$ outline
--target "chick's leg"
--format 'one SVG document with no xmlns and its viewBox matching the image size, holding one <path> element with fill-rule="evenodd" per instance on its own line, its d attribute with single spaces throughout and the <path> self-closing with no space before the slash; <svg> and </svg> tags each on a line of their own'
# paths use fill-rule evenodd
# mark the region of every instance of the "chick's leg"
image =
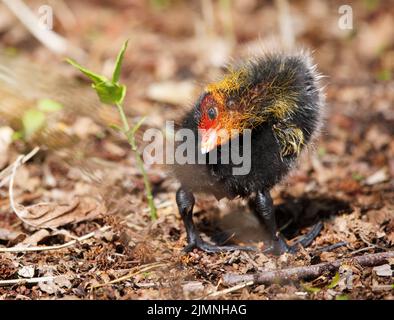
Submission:
<svg viewBox="0 0 394 320">
<path fill-rule="evenodd" d="M 254 212 L 260 221 L 260 222 L 264 224 L 268 230 L 270 234 L 272 243 L 268 248 L 263 251 L 267 252 L 271 252 L 274 254 L 280 254 L 289 251 L 289 247 L 284 239 L 280 234 L 278 230 L 274 211 L 272 199 L 268 191 L 260 192 L 260 191 L 256 193 L 256 197 L 254 203 Z"/>
<path fill-rule="evenodd" d="M 212 245 L 202 240 L 197 229 L 196 228 L 192 218 L 193 214 L 193 209 L 195 202 L 194 194 L 182 187 L 176 192 L 176 200 L 179 212 L 185 225 L 187 236 L 188 245 L 185 247 L 184 251 L 188 252 L 194 250 L 192 249 L 197 248 L 207 252 L 235 251 L 236 250 L 254 250 L 256 249 L 251 247 L 235 246 L 220 246 Z"/>
<path fill-rule="evenodd" d="M 291 246 L 288 245 L 283 237 L 278 230 L 273 206 L 273 202 L 271 197 L 268 191 L 262 192 L 257 192 L 256 197 L 254 204 L 254 210 L 259 219 L 264 223 L 268 230 L 271 236 L 272 240 L 272 244 L 268 248 L 263 251 L 268 252 L 275 254 L 281 254 L 287 252 L 296 252 L 301 244 L 304 247 L 309 246 L 312 242 L 319 234 L 323 226 L 321 222 L 317 223 L 308 233 L 303 236 Z"/>
</svg>

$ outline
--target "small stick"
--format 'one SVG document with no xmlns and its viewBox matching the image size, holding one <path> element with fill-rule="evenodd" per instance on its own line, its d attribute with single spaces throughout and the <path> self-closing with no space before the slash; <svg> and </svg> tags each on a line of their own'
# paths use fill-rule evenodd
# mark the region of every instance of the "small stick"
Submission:
<svg viewBox="0 0 394 320">
<path fill-rule="evenodd" d="M 30 252 L 41 251 L 56 250 L 66 248 L 72 246 L 77 243 L 88 239 L 93 237 L 94 236 L 99 232 L 103 232 L 111 228 L 110 226 L 104 226 L 104 227 L 73 240 L 70 241 L 66 243 L 59 245 L 47 246 L 25 247 L 0 248 L 0 253 L 5 252 L 11 252 L 15 253 L 20 252 Z"/>
<path fill-rule="evenodd" d="M 374 246 L 370 246 L 368 247 L 360 248 L 360 249 L 353 251 L 349 254 L 354 255 L 358 253 L 372 249 L 376 248 Z"/>
<path fill-rule="evenodd" d="M 0 288 L 1 286 L 18 285 L 25 284 L 25 283 L 29 284 L 33 284 L 42 282 L 46 282 L 54 280 L 58 276 L 48 276 L 46 277 L 28 278 L 24 279 L 20 279 L 4 280 L 0 280 Z"/>
<path fill-rule="evenodd" d="M 390 258 L 394 258 L 394 251 L 388 251 L 388 252 L 369 254 L 348 259 L 341 259 L 330 262 L 322 263 L 314 265 L 302 267 L 297 267 L 271 271 L 265 271 L 252 274 L 239 275 L 237 274 L 225 274 L 223 277 L 223 283 L 227 285 L 233 285 L 242 282 L 247 282 L 252 281 L 257 284 L 283 283 L 284 282 L 295 281 L 303 279 L 315 278 L 327 271 L 333 271 L 338 269 L 345 261 L 354 261 L 363 266 L 376 266 L 385 263 Z"/>
<path fill-rule="evenodd" d="M 224 295 L 232 292 L 237 291 L 246 287 L 254 284 L 254 282 L 252 279 L 251 281 L 245 282 L 226 289 L 214 292 L 211 293 L 201 298 L 197 299 L 198 300 L 202 299 L 207 298 L 215 297 Z"/>
</svg>

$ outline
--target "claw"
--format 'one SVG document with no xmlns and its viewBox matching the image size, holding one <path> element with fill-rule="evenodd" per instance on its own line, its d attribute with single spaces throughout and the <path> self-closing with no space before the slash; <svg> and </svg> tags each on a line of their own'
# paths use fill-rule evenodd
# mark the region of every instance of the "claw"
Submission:
<svg viewBox="0 0 394 320">
<path fill-rule="evenodd" d="M 263 250 L 262 252 L 266 254 L 280 255 L 284 253 L 295 253 L 299 247 L 295 246 L 289 246 L 285 240 L 281 235 L 277 240 L 272 240 L 272 241 L 271 245 L 264 249 Z"/>
</svg>

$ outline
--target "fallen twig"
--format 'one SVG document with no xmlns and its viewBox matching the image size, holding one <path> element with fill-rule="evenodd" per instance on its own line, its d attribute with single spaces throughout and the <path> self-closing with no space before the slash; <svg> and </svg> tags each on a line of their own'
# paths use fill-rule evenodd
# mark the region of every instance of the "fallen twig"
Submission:
<svg viewBox="0 0 394 320">
<path fill-rule="evenodd" d="M 246 287 L 254 284 L 254 282 L 252 279 L 251 281 L 245 282 L 226 289 L 214 292 L 211 293 L 197 300 L 208 298 L 216 297 L 224 295 L 232 292 L 237 291 Z"/>
<path fill-rule="evenodd" d="M 28 252 L 41 251 L 56 250 L 66 248 L 72 246 L 77 243 L 86 240 L 95 236 L 98 232 L 102 232 L 106 231 L 112 227 L 108 226 L 104 226 L 104 227 L 73 240 L 70 241 L 66 243 L 60 245 L 46 246 L 24 247 L 16 246 L 17 247 L 5 248 L 0 248 L 0 253 L 3 252 L 14 252 L 12 253 L 21 252 Z"/>
<path fill-rule="evenodd" d="M 48 276 L 44 277 L 30 278 L 26 278 L 7 280 L 0 280 L 0 286 L 18 285 L 25 284 L 34 284 L 42 282 L 54 281 L 53 280 L 58 277 L 56 276 Z"/>
<path fill-rule="evenodd" d="M 364 251 L 370 250 L 376 248 L 373 246 L 369 246 L 367 247 L 361 248 L 357 250 L 351 252 L 351 255 L 354 255 Z"/>
<path fill-rule="evenodd" d="M 259 273 L 241 275 L 235 274 L 225 274 L 223 277 L 223 283 L 227 285 L 233 285 L 242 282 L 247 282 L 252 281 L 257 284 L 281 283 L 291 281 L 295 281 L 303 279 L 316 278 L 325 272 L 337 270 L 345 261 L 354 261 L 363 266 L 376 266 L 385 263 L 390 258 L 394 258 L 394 251 L 388 251 L 390 252 L 385 252 L 373 254 L 368 254 L 348 259 L 341 259 L 330 262 L 322 263 L 310 266 L 289 268 L 280 270 L 257 272 Z"/>
</svg>

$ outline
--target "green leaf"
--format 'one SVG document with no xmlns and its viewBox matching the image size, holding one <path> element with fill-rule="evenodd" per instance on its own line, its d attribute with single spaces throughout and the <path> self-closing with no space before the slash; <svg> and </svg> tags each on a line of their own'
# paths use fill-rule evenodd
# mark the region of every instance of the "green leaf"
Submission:
<svg viewBox="0 0 394 320">
<path fill-rule="evenodd" d="M 13 132 L 12 136 L 12 140 L 15 141 L 17 141 L 23 139 L 23 135 L 24 136 L 22 131 L 17 131 Z"/>
<path fill-rule="evenodd" d="M 339 272 L 337 272 L 330 283 L 327 287 L 329 289 L 331 289 L 335 287 L 338 283 L 340 279 L 340 277 Z"/>
<path fill-rule="evenodd" d="M 305 290 L 310 293 L 317 293 L 321 291 L 321 289 L 319 288 L 310 286 L 304 283 L 301 283 L 301 285 L 304 289 Z"/>
<path fill-rule="evenodd" d="M 42 111 L 34 109 L 28 109 L 24 114 L 22 118 L 22 120 L 24 131 L 25 137 L 29 137 L 31 136 L 40 129 L 44 126 L 46 118 L 44 113 Z"/>
<path fill-rule="evenodd" d="M 125 52 L 127 48 L 128 44 L 128 39 L 123 45 L 119 53 L 116 61 L 115 68 L 113 73 L 113 77 L 112 79 L 113 83 L 118 83 L 118 82 L 120 78 L 121 69 Z"/>
<path fill-rule="evenodd" d="M 123 45 L 119 53 L 117 58 L 112 81 L 101 75 L 95 73 L 83 67 L 76 62 L 70 59 L 67 59 L 67 62 L 74 66 L 88 77 L 93 82 L 92 86 L 96 91 L 101 101 L 106 104 L 122 104 L 124 100 L 126 93 L 126 86 L 118 83 L 120 76 L 121 68 L 124 56 L 126 50 L 128 45 L 128 40 Z"/>
<path fill-rule="evenodd" d="M 124 132 L 123 128 L 122 128 L 119 126 L 115 124 L 110 124 L 109 127 L 119 132 Z"/>
<path fill-rule="evenodd" d="M 53 100 L 49 99 L 42 99 L 38 101 L 38 107 L 37 105 L 38 110 L 45 112 L 52 112 L 59 111 L 63 109 L 63 106 L 59 103 Z"/>
<path fill-rule="evenodd" d="M 95 84 L 92 85 L 99 97 L 101 102 L 108 104 L 122 104 L 126 94 L 126 87 L 125 85 L 121 85 L 115 84 L 110 81 L 105 81 L 107 82 L 102 82 Z"/>
<path fill-rule="evenodd" d="M 349 297 L 345 294 L 341 295 L 337 295 L 335 298 L 335 300 L 349 300 Z"/>
<path fill-rule="evenodd" d="M 95 84 L 101 83 L 103 82 L 107 82 L 108 80 L 107 78 L 101 75 L 95 73 L 83 67 L 76 62 L 71 59 L 66 59 L 67 62 L 79 70 L 83 73 Z"/>
</svg>

